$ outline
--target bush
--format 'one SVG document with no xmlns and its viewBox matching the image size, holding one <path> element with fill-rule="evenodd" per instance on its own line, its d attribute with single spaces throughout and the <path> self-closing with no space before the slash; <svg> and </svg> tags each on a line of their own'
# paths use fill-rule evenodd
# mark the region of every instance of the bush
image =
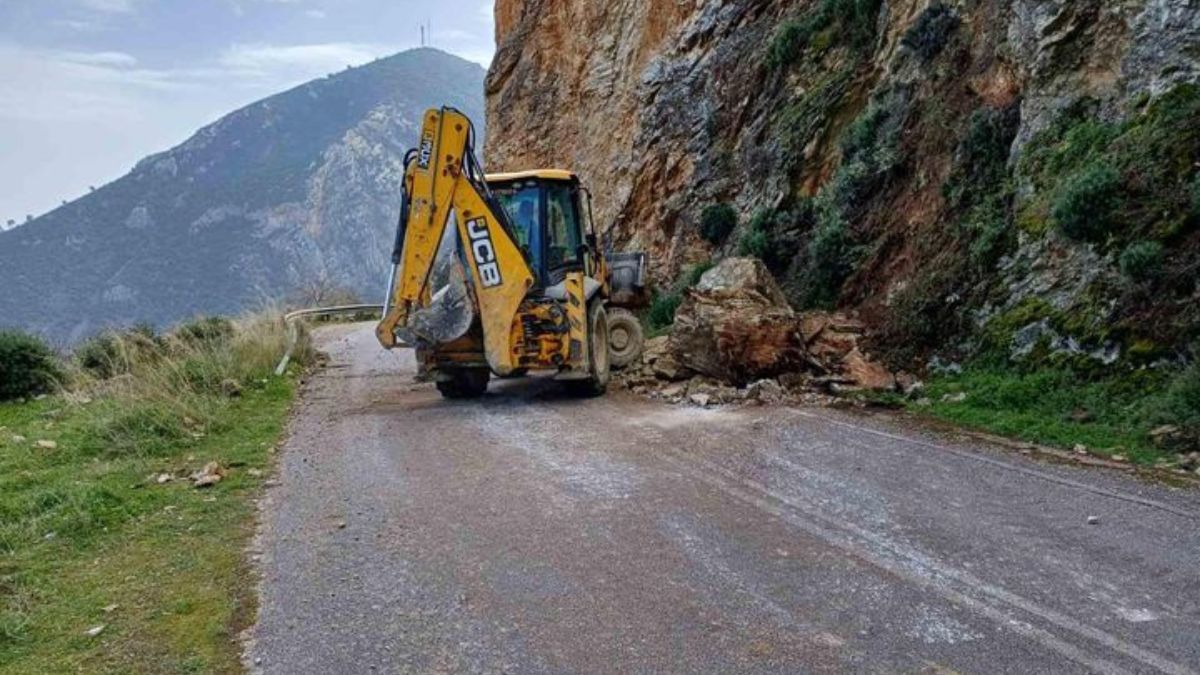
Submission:
<svg viewBox="0 0 1200 675">
<path fill-rule="evenodd" d="M 831 307 L 835 305 L 842 285 L 853 271 L 861 252 L 852 242 L 847 231 L 847 224 L 840 210 L 830 202 L 819 198 L 817 209 L 817 224 L 807 248 L 808 257 L 802 304 L 808 307 Z"/>
<path fill-rule="evenodd" d="M 696 286 L 700 281 L 703 275 L 714 267 L 715 263 L 711 261 L 706 261 L 692 266 L 689 270 L 685 278 L 685 285 L 689 288 Z"/>
<path fill-rule="evenodd" d="M 1071 177 L 1060 190 L 1053 206 L 1052 215 L 1059 229 L 1070 238 L 1082 241 L 1102 243 L 1113 229 L 1113 213 L 1119 201 L 1120 175 L 1111 167 L 1101 164 L 1093 164 Z"/>
<path fill-rule="evenodd" d="M 969 247 L 971 262 L 978 270 L 985 271 L 992 269 L 1001 258 L 1015 247 L 1017 239 L 1015 231 L 1012 227 L 1006 193 L 988 199 L 971 210 L 963 221 L 963 227 L 972 239 Z"/>
<path fill-rule="evenodd" d="M 655 294 L 651 303 L 647 316 L 647 321 L 651 329 L 655 331 L 660 331 L 669 327 L 674 323 L 675 315 L 682 302 L 682 294 L 677 291 L 665 294 Z"/>
<path fill-rule="evenodd" d="M 235 325 L 230 319 L 222 317 L 200 317 L 184 323 L 175 328 L 172 334 L 187 343 L 193 344 L 216 343 L 225 342 L 235 335 Z"/>
<path fill-rule="evenodd" d="M 1200 222 L 1200 173 L 1198 173 L 1192 181 L 1190 191 L 1190 215 L 1194 221 Z"/>
<path fill-rule="evenodd" d="M 971 117 L 966 135 L 955 152 L 954 167 L 943 188 L 943 194 L 953 207 L 967 206 L 982 202 L 977 197 L 981 194 L 997 193 L 1008 189 L 1009 173 L 1007 164 L 1011 147 L 1019 125 L 1019 107 L 1014 105 L 1004 109 L 986 107 L 975 111 Z"/>
<path fill-rule="evenodd" d="M 73 351 L 73 357 L 77 366 L 90 375 L 99 379 L 108 379 L 114 376 L 130 372 L 133 363 L 140 360 L 157 358 L 163 346 L 162 342 L 152 326 L 141 324 L 124 331 L 106 331 L 90 338 L 79 345 Z"/>
<path fill-rule="evenodd" d="M 940 2 L 935 2 L 924 11 L 902 39 L 902 44 L 912 50 L 925 62 L 931 61 L 943 50 L 951 35 L 960 26 L 960 19 L 950 7 Z"/>
<path fill-rule="evenodd" d="M 107 379 L 128 370 L 119 341 L 119 336 L 110 332 L 106 332 L 94 336 L 81 343 L 74 349 L 73 354 L 76 364 L 87 373 L 99 379 Z"/>
<path fill-rule="evenodd" d="M 0 401 L 22 398 L 50 392 L 63 379 L 63 371 L 57 358 L 51 349 L 41 340 L 28 334 L 16 331 L 0 331 Z"/>
<path fill-rule="evenodd" d="M 705 240 L 716 246 L 722 245 L 738 224 L 738 214 L 731 205 L 724 203 L 707 206 L 702 212 L 700 220 L 700 233 Z"/>
<path fill-rule="evenodd" d="M 768 48 L 767 64 L 772 69 L 779 69 L 785 67 L 795 61 L 807 46 L 808 41 L 811 37 L 811 33 L 805 22 L 793 21 L 787 21 L 782 24 L 776 32 Z"/>
<path fill-rule="evenodd" d="M 1193 364 L 1174 375 L 1160 393 L 1147 395 L 1138 410 L 1143 420 L 1150 425 L 1173 425 L 1181 428 L 1194 449 L 1200 449 L 1200 363 Z"/>
<path fill-rule="evenodd" d="M 739 242 L 738 251 L 741 256 L 751 256 L 765 261 L 769 254 L 770 250 L 770 239 L 768 233 L 760 226 L 752 226 L 744 233 Z"/>
<path fill-rule="evenodd" d="M 1148 281 L 1158 277 L 1163 271 L 1164 250 L 1162 245 L 1155 241 L 1138 241 L 1128 246 L 1122 253 L 1119 260 L 1120 269 L 1128 278 L 1141 282 Z"/>
<path fill-rule="evenodd" d="M 817 37 L 818 33 L 831 32 L 833 36 L 842 38 L 847 46 L 861 52 L 871 46 L 875 40 L 878 16 L 883 0 L 820 0 L 818 7 L 802 19 L 784 22 L 776 32 L 768 48 L 767 64 L 773 69 L 783 68 L 797 60 L 810 45 L 823 44 Z"/>
</svg>

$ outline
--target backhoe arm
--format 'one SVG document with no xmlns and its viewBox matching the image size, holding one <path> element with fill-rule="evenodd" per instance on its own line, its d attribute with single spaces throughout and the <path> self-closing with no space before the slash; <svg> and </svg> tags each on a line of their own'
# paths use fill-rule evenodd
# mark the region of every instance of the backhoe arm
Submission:
<svg viewBox="0 0 1200 675">
<path fill-rule="evenodd" d="M 389 292 L 391 298 L 376 335 L 383 346 L 390 349 L 397 346 L 396 329 L 406 327 L 413 312 L 429 303 L 431 271 L 450 216 L 453 211 L 472 282 L 472 289 L 480 314 L 488 363 L 497 374 L 508 375 L 518 367 L 512 345 L 513 321 L 534 280 L 530 267 L 510 233 L 506 214 L 489 199 L 488 189 L 473 150 L 473 131 L 469 119 L 452 108 L 432 109 L 425 114 L 419 149 L 407 164 L 404 181 L 405 200 L 398 235 L 400 247 L 392 260 L 397 266 Z"/>
</svg>

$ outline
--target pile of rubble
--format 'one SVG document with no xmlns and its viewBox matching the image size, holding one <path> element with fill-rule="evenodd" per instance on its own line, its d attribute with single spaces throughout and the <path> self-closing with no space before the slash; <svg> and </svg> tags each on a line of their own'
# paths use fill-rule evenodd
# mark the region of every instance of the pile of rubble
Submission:
<svg viewBox="0 0 1200 675">
<path fill-rule="evenodd" d="M 885 391 L 912 387 L 869 356 L 859 344 L 865 327 L 858 321 L 843 315 L 823 312 L 795 313 L 765 266 L 755 258 L 729 258 L 705 274 L 695 288 L 688 291 L 669 334 L 648 341 L 641 363 L 629 367 L 619 379 L 636 393 L 702 405 L 747 401 L 772 403 L 781 401 L 826 402 L 830 395 L 856 390 Z"/>
</svg>

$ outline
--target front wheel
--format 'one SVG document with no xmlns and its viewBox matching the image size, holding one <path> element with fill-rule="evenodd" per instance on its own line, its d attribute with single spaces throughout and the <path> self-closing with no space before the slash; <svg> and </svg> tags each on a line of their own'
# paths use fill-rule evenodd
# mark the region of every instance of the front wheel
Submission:
<svg viewBox="0 0 1200 675">
<path fill-rule="evenodd" d="M 575 395 L 592 397 L 602 395 L 606 392 L 611 376 L 611 365 L 609 351 L 609 330 L 608 315 L 602 300 L 596 299 L 589 308 L 588 319 L 589 378 L 566 383 L 568 387 Z"/>
<path fill-rule="evenodd" d="M 644 350 L 645 338 L 642 326 L 636 315 L 626 309 L 620 308 L 608 309 L 608 322 L 610 362 L 612 368 L 620 370 L 625 368 L 640 360 Z"/>
<path fill-rule="evenodd" d="M 443 372 L 436 384 L 437 388 L 445 399 L 470 399 L 482 397 L 486 393 L 491 373 L 487 368 L 463 368 Z"/>
</svg>

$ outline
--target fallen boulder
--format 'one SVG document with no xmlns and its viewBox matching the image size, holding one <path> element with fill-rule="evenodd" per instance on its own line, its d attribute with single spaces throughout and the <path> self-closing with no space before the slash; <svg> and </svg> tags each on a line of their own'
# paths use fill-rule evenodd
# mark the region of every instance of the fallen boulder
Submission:
<svg viewBox="0 0 1200 675">
<path fill-rule="evenodd" d="M 688 291 L 676 315 L 669 342 L 669 351 L 676 363 L 687 370 L 738 385 L 802 368 L 806 362 L 804 344 L 797 330 L 796 317 L 778 286 L 762 262 L 752 258 L 730 258 L 705 273 L 696 287 Z"/>
</svg>

